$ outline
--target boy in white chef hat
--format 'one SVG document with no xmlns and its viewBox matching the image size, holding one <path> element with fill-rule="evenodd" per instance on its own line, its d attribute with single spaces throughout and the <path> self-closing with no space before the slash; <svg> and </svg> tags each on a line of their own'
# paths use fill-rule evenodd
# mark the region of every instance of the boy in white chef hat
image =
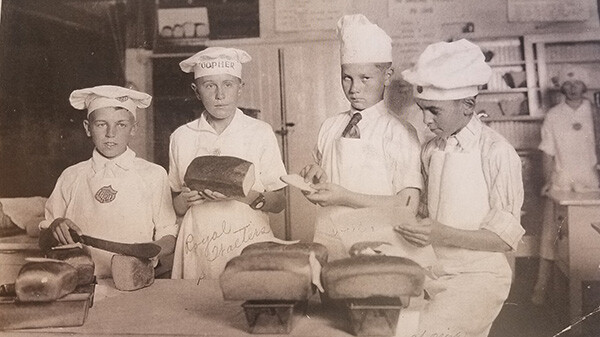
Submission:
<svg viewBox="0 0 600 337">
<path fill-rule="evenodd" d="M 600 182 L 597 169 L 598 159 L 596 155 L 593 113 L 593 108 L 590 101 L 583 96 L 587 89 L 588 77 L 587 73 L 583 68 L 565 64 L 560 70 L 557 79 L 560 90 L 564 97 L 563 101 L 550 109 L 546 115 L 541 131 L 541 141 L 539 148 L 542 152 L 545 183 L 542 189 L 542 195 L 546 196 L 551 190 L 580 192 L 598 190 Z M 540 305 L 545 301 L 547 287 L 550 279 L 555 253 L 558 229 L 559 224 L 554 221 L 554 211 L 553 202 L 546 197 L 544 208 L 543 226 L 540 242 L 540 262 L 537 279 L 532 297 L 532 303 Z"/>
<path fill-rule="evenodd" d="M 393 74 L 391 38 L 378 26 L 361 14 L 343 16 L 337 23 L 337 33 L 340 43 L 341 82 L 345 95 L 351 106 L 350 110 L 336 114 L 322 123 L 313 155 L 316 163 L 305 166 L 300 173 L 307 182 L 314 183 L 315 193 L 305 194 L 308 200 L 324 207 L 318 209 L 315 227 L 314 241 L 323 244 L 328 248 L 330 261 L 347 257 L 349 247 L 343 245 L 339 235 L 346 225 L 335 219 L 347 215 L 357 208 L 407 206 L 412 213 L 416 213 L 422 182 L 419 157 L 420 146 L 414 127 L 397 119 L 384 103 L 384 94 Z"/>
<path fill-rule="evenodd" d="M 180 67 L 186 73 L 194 72 L 194 80 L 190 87 L 205 109 L 199 118 L 180 127 L 173 132 L 170 139 L 169 181 L 174 197 L 174 207 L 177 214 L 183 218 L 176 246 L 172 277 L 188 279 L 215 279 L 220 275 L 229 259 L 240 254 L 245 245 L 261 241 L 270 241 L 274 239 L 269 223 L 268 212 L 279 213 L 285 206 L 284 183 L 278 178 L 286 173 L 276 138 L 271 126 L 264 122 L 247 116 L 237 107 L 242 91 L 242 64 L 250 61 L 251 57 L 245 51 L 233 48 L 210 47 L 181 62 Z M 246 197 L 234 199 L 210 190 L 194 191 L 184 185 L 184 176 L 189 165 L 195 157 L 217 155 L 238 157 L 255 164 L 255 183 Z"/>
<path fill-rule="evenodd" d="M 166 171 L 160 166 L 140 158 L 127 146 L 136 132 L 137 123 L 136 119 L 137 109 L 149 107 L 151 100 L 151 95 L 126 88 L 110 85 L 104 85 L 72 91 L 69 99 L 74 109 L 87 109 L 87 117 L 83 122 L 85 132 L 93 141 L 95 148 L 90 159 L 66 168 L 58 179 L 55 187 L 46 204 L 45 219 L 39 224 L 42 229 L 48 228 L 56 240 L 61 244 L 73 243 L 69 228 L 78 233 L 113 241 L 127 243 L 136 243 L 153 241 L 161 247 L 160 256 L 172 253 L 177 232 L 176 217 L 173 210 Z M 97 249 L 91 249 L 96 268 L 96 274 L 101 277 L 111 275 L 111 254 Z"/>
<path fill-rule="evenodd" d="M 431 298 L 420 314 L 419 336 L 455 335 L 468 336 L 487 336 L 492 323 L 499 312 L 509 292 L 512 274 L 504 252 L 515 249 L 524 231 L 520 224 L 520 211 L 523 201 L 523 189 L 521 175 L 521 162 L 514 148 L 499 134 L 482 123 L 474 113 L 478 87 L 488 82 L 491 72 L 479 47 L 464 39 L 453 42 L 439 42 L 428 46 L 418 59 L 414 67 L 402 72 L 404 79 L 413 85 L 416 102 L 423 112 L 425 123 L 437 136 L 425 144 L 422 153 L 423 169 L 426 179 L 428 217 L 398 224 L 394 229 L 415 246 L 432 245 L 441 264 L 434 269 L 437 279 L 427 282 L 426 288 Z"/>
</svg>

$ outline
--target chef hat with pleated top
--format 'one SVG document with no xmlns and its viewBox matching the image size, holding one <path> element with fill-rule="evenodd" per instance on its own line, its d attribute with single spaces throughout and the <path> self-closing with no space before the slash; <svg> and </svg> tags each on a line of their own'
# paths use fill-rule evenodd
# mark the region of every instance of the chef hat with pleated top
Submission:
<svg viewBox="0 0 600 337">
<path fill-rule="evenodd" d="M 182 71 L 187 73 L 194 72 L 194 78 L 210 75 L 227 74 L 237 77 L 241 79 L 242 71 L 242 64 L 250 61 L 251 57 L 248 53 L 240 49 L 220 47 L 209 47 L 182 61 L 179 64 Z"/>
<path fill-rule="evenodd" d="M 340 18 L 337 24 L 337 35 L 340 40 L 340 52 L 341 64 L 362 63 L 383 63 L 392 62 L 392 40 L 385 31 L 375 24 L 371 23 L 363 14 L 355 14 L 353 15 L 347 15 Z"/>
<path fill-rule="evenodd" d="M 589 77 L 587 71 L 581 67 L 569 64 L 562 66 L 559 72 L 557 78 L 559 86 L 562 86 L 565 82 L 569 81 L 571 82 L 580 81 L 585 84 L 589 83 Z"/>
<path fill-rule="evenodd" d="M 465 39 L 452 42 L 440 42 L 429 45 L 419 57 L 415 65 L 411 68 L 403 71 L 402 75 L 405 80 L 413 85 L 413 93 L 416 98 L 432 100 L 454 100 L 478 95 L 478 87 L 489 82 L 492 71 L 489 65 L 485 63 L 485 57 L 478 46 Z"/>
<path fill-rule="evenodd" d="M 113 85 L 103 85 L 89 88 L 74 90 L 69 97 L 70 102 L 73 107 L 80 110 L 87 109 L 87 116 L 95 110 L 106 107 L 120 107 L 132 112 L 135 119 L 137 108 L 145 108 L 150 105 L 152 98 L 150 95 L 135 90 Z"/>
</svg>

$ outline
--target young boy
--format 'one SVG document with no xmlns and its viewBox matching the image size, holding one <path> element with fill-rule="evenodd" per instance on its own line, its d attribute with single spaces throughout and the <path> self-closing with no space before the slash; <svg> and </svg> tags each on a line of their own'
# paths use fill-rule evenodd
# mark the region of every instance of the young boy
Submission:
<svg viewBox="0 0 600 337">
<path fill-rule="evenodd" d="M 237 108 L 243 85 L 241 77 L 242 65 L 252 59 L 245 51 L 232 48 L 210 47 L 181 62 L 180 67 L 185 73 L 194 72 L 194 79 L 191 88 L 205 108 L 201 117 L 180 127 L 171 134 L 169 176 L 171 189 L 174 194 L 174 207 L 177 215 L 184 216 L 176 246 L 172 278 L 211 279 L 218 278 L 230 258 L 237 256 L 246 245 L 256 242 L 274 240 L 267 212 L 279 213 L 285 207 L 284 184 L 279 178 L 286 173 L 276 138 L 271 126 L 264 122 L 245 115 Z M 234 199 L 209 190 L 199 191 L 191 190 L 184 185 L 184 176 L 189 165 L 194 158 L 209 155 L 218 155 L 238 157 L 255 164 L 255 183 L 246 197 Z"/>
<path fill-rule="evenodd" d="M 521 162 L 514 148 L 499 134 L 482 123 L 474 113 L 478 86 L 488 82 L 491 72 L 479 47 L 464 39 L 450 43 L 444 42 L 432 44 L 426 48 L 413 68 L 402 73 L 405 80 L 413 85 L 417 104 L 423 110 L 425 123 L 437 136 L 424 145 L 422 156 L 423 169 L 427 183 L 427 218 L 401 223 L 394 229 L 415 246 L 433 245 L 440 264 L 432 269 L 437 278 L 424 285 L 431 298 L 421 312 L 418 336 L 487 336 L 492 323 L 500 311 L 510 289 L 512 273 L 504 252 L 516 249 L 524 231 L 520 224 L 520 212 L 523 201 L 523 188 L 521 176 Z"/>
<path fill-rule="evenodd" d="M 87 118 L 83 123 L 87 136 L 91 138 L 95 147 L 91 159 L 74 165 L 64 170 L 46 204 L 45 220 L 40 223 L 40 227 L 49 229 L 56 240 L 63 244 L 74 243 L 68 229 L 72 229 L 78 233 L 113 241 L 127 243 L 146 242 L 153 241 L 161 247 L 160 256 L 172 253 L 178 228 L 172 204 L 166 171 L 161 167 L 138 157 L 128 146 L 136 131 L 137 125 L 136 120 L 137 108 L 146 108 L 151 103 L 151 95 L 118 86 L 105 85 L 73 91 L 70 97 L 71 105 L 77 109 L 87 109 Z M 111 276 L 111 253 L 92 248 L 91 253 L 96 266 L 96 274 L 101 277 Z"/>
<path fill-rule="evenodd" d="M 599 161 L 596 157 L 594 137 L 593 112 L 591 102 L 585 99 L 583 95 L 586 91 L 587 74 L 583 69 L 568 65 L 559 72 L 558 83 L 564 96 L 564 101 L 550 109 L 545 118 L 541 131 L 541 141 L 539 148 L 543 154 L 543 168 L 545 183 L 541 194 L 546 197 L 550 190 L 572 190 L 578 192 L 590 191 L 599 189 L 600 182 L 596 165 Z M 559 223 L 555 223 L 553 202 L 547 197 L 544 206 L 544 212 L 542 232 L 540 243 L 540 262 L 537 281 L 534 287 L 532 298 L 532 303 L 540 305 L 545 302 L 546 292 L 555 256 L 558 228 Z"/>
<path fill-rule="evenodd" d="M 385 88 L 389 85 L 393 74 L 391 38 L 378 26 L 369 22 L 365 15 L 346 15 L 339 20 L 337 33 L 341 43 L 341 81 L 344 92 L 351 105 L 351 110 L 336 115 L 325 120 L 320 129 L 314 155 L 316 163 L 305 167 L 300 173 L 306 182 L 319 183 L 313 186 L 319 191 L 306 195 L 307 199 L 322 206 L 318 211 L 315 226 L 314 241 L 323 244 L 328 248 L 330 261 L 348 256 L 348 247 L 344 247 L 338 234 L 345 224 L 335 223 L 335 217 L 356 208 L 376 206 L 407 206 L 416 213 L 419 201 L 419 193 L 422 186 L 419 157 L 420 145 L 413 127 L 397 119 L 387 108 L 383 100 Z M 348 124 L 356 120 L 358 124 Z"/>
</svg>

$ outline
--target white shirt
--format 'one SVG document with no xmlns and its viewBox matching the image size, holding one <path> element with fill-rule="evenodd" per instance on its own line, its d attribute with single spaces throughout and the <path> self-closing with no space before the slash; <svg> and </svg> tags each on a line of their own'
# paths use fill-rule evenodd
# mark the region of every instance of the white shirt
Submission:
<svg viewBox="0 0 600 337">
<path fill-rule="evenodd" d="M 279 190 L 287 185 L 280 180 L 281 175 L 287 175 L 281 156 L 277 140 L 271 126 L 264 122 L 245 115 L 238 109 L 229 125 L 221 134 L 217 134 L 213 127 L 209 125 L 203 112 L 200 118 L 181 126 L 172 133 L 170 140 L 169 180 L 171 188 L 174 192 L 180 192 L 183 186 L 185 173 L 192 160 L 198 156 L 213 155 L 224 155 L 237 157 L 252 162 L 255 166 L 255 182 L 253 189 L 259 192 Z"/>
<path fill-rule="evenodd" d="M 47 228 L 54 219 L 61 217 L 70 219 L 82 230 L 84 234 L 108 240 L 127 243 L 144 242 L 156 240 L 168 235 L 176 236 L 178 231 L 166 171 L 160 166 L 136 157 L 135 152 L 128 148 L 123 154 L 113 159 L 104 158 L 95 149 L 91 159 L 74 165 L 64 170 L 46 204 L 45 213 L 45 220 L 40 223 L 40 228 Z M 96 266 L 106 273 L 111 267 L 95 260 Z"/>
<path fill-rule="evenodd" d="M 420 145 L 414 127 L 392 115 L 386 108 L 383 100 L 373 106 L 361 111 L 362 118 L 358 125 L 360 132 L 360 140 L 367 144 L 363 153 L 356 153 L 356 161 L 372 167 L 385 166 L 386 176 L 378 180 L 386 181 L 385 186 L 374 187 L 380 195 L 394 195 L 406 188 L 422 188 L 422 182 L 420 164 Z M 358 111 L 351 110 L 336 115 L 325 120 L 320 128 L 317 144 L 313 154 L 317 162 L 325 171 L 332 183 L 340 184 L 339 176 L 344 176 L 344 172 L 337 172 L 340 168 L 337 164 L 336 142 L 341 136 L 353 113 Z M 366 184 L 374 179 L 368 168 L 363 170 L 361 180 Z"/>
<path fill-rule="evenodd" d="M 598 175 L 595 167 L 597 163 L 591 105 L 590 101 L 584 100 L 582 104 L 575 110 L 563 102 L 550 109 L 545 118 L 541 131 L 542 140 L 538 148 L 545 153 L 554 157 L 555 165 L 552 179 L 553 187 L 557 189 L 569 190 L 573 188 L 598 189 L 599 184 Z"/>
<path fill-rule="evenodd" d="M 489 193 L 489 200 L 490 210 L 479 227 L 496 233 L 504 241 L 514 249 L 516 249 L 521 238 L 525 232 L 520 223 L 520 214 L 524 196 L 522 177 L 522 166 L 520 158 L 514 148 L 500 135 L 495 131 L 482 123 L 475 115 L 467 125 L 454 136 L 458 143 L 451 151 L 466 152 L 478 151 L 481 155 L 481 163 L 484 177 Z M 435 150 L 445 150 L 447 140 L 436 136 L 424 146 L 422 154 L 424 171 L 427 179 L 430 159 Z"/>
</svg>

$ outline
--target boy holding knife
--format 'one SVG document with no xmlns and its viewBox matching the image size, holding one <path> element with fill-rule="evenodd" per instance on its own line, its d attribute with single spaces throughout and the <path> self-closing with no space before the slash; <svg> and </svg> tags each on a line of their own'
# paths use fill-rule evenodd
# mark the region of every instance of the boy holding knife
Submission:
<svg viewBox="0 0 600 337">
<path fill-rule="evenodd" d="M 126 243 L 153 242 L 162 248 L 158 256 L 172 254 L 178 228 L 172 202 L 166 171 L 161 167 L 138 157 L 128 146 L 136 132 L 137 124 L 136 120 L 137 108 L 147 108 L 151 101 L 151 95 L 118 86 L 106 85 L 73 91 L 70 97 L 71 105 L 77 109 L 87 109 L 87 119 L 82 122 L 87 135 L 91 138 L 95 146 L 92 156 L 89 160 L 76 164 L 64 170 L 46 204 L 45 220 L 40 223 L 41 229 L 48 229 L 60 244 L 69 244 L 74 242 L 69 230 L 111 241 Z M 111 253 L 92 248 L 91 252 L 96 266 L 96 274 L 101 277 L 111 275 Z"/>
</svg>

